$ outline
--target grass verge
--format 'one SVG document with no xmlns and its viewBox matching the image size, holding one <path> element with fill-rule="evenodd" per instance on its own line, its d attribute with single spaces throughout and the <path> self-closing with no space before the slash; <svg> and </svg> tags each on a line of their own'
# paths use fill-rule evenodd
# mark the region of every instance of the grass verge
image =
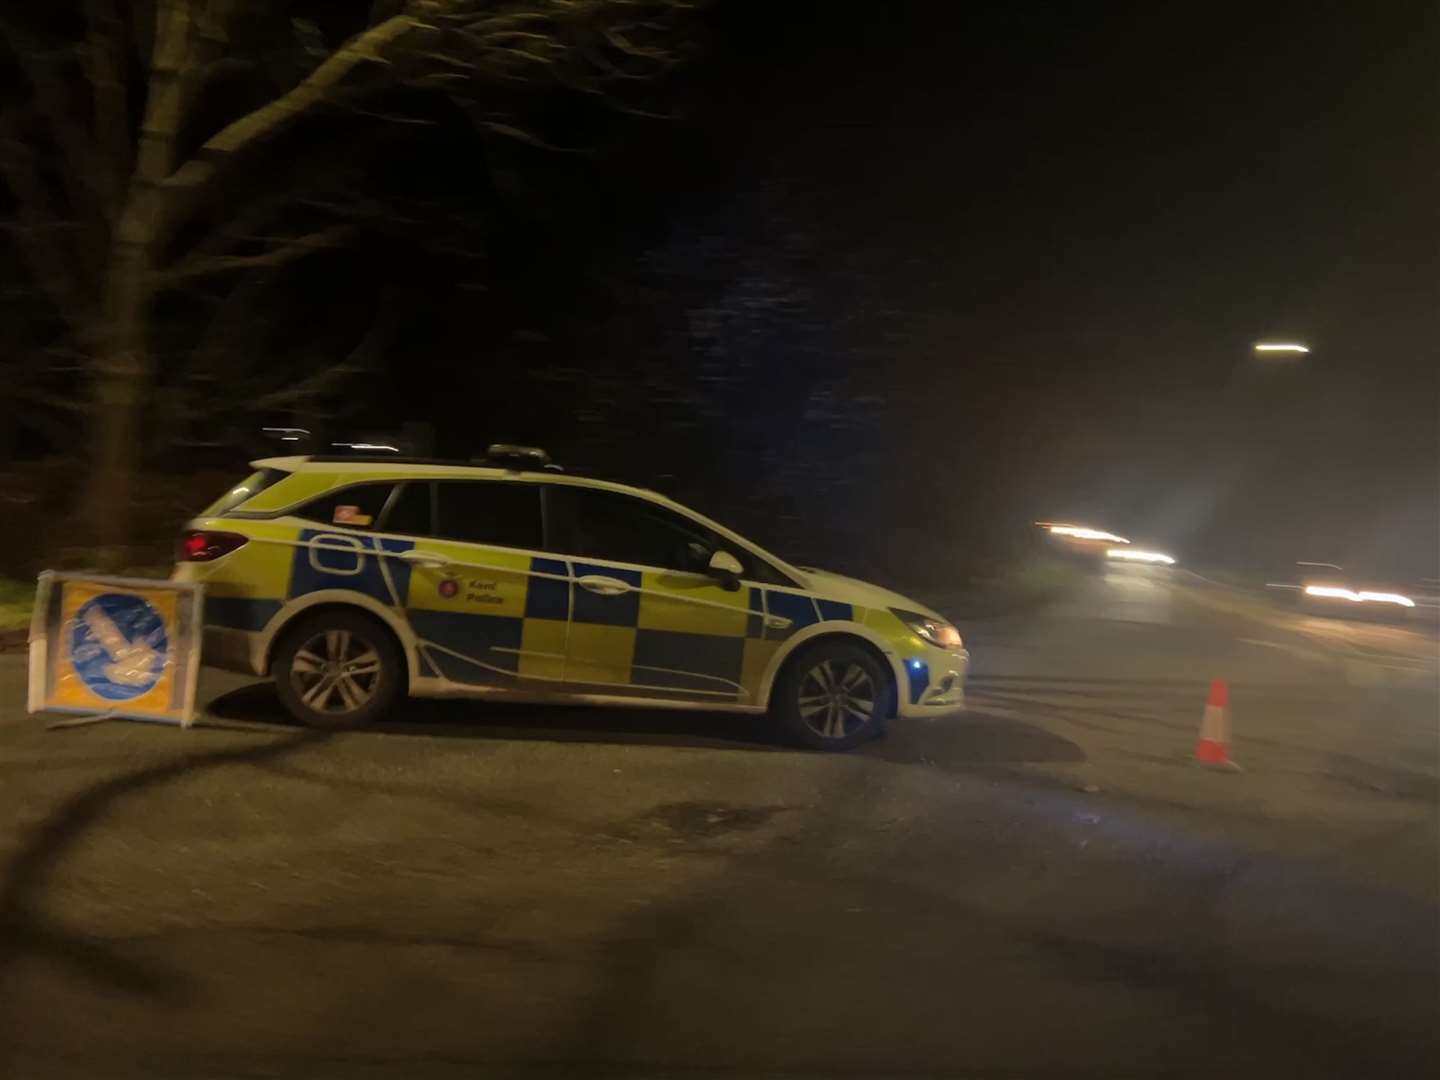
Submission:
<svg viewBox="0 0 1440 1080">
<path fill-rule="evenodd" d="M 18 582 L 11 577 L 0 577 L 0 638 L 22 638 L 30 625 L 30 610 L 35 602 L 35 582 Z"/>
<path fill-rule="evenodd" d="M 28 628 L 29 624 L 35 589 L 34 583 L 6 578 L 0 578 L 0 633 L 22 631 Z"/>
</svg>

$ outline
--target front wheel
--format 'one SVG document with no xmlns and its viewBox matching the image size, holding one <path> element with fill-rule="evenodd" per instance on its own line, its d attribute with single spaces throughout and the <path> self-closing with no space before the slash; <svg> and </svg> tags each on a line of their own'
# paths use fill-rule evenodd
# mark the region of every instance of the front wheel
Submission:
<svg viewBox="0 0 1440 1080">
<path fill-rule="evenodd" d="M 823 750 L 848 750 L 882 732 L 889 706 L 891 682 L 877 659 L 867 650 L 854 644 L 821 642 L 797 656 L 776 687 L 771 710 L 792 736 L 811 748 Z"/>
<path fill-rule="evenodd" d="M 404 662 L 390 632 L 373 618 L 357 612 L 334 610 L 303 618 L 285 632 L 275 655 L 273 672 L 278 695 L 290 713 L 305 726 L 330 729 L 362 726 L 379 719 L 393 704 L 403 688 Z"/>
</svg>

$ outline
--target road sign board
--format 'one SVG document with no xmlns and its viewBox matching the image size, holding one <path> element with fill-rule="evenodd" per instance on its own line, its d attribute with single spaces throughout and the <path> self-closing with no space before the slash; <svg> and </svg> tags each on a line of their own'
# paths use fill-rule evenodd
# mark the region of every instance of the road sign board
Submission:
<svg viewBox="0 0 1440 1080">
<path fill-rule="evenodd" d="M 164 619 L 154 605 L 140 595 L 108 592 L 90 598 L 81 605 L 71 623 L 70 654 L 76 673 L 91 692 L 106 700 L 127 701 L 152 690 L 164 674 L 170 644 Z"/>
<path fill-rule="evenodd" d="M 192 722 L 200 653 L 202 593 L 198 586 L 162 581 L 48 573 L 41 574 L 31 632 L 29 711 L 50 710 L 188 723 Z"/>
</svg>

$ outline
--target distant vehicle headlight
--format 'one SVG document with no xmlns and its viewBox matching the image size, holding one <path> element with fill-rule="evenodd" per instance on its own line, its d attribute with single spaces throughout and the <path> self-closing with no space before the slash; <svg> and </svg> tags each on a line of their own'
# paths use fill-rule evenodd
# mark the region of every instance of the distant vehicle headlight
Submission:
<svg viewBox="0 0 1440 1080">
<path fill-rule="evenodd" d="M 1112 543 L 1127 544 L 1131 543 L 1128 539 L 1106 531 L 1075 525 L 1051 523 L 1038 523 L 1054 535 L 1082 540 L 1101 541 Z"/>
<path fill-rule="evenodd" d="M 1173 565 L 1176 559 L 1163 553 L 1127 548 L 1112 548 L 1107 551 L 1107 558 L 1166 565 Z"/>
<path fill-rule="evenodd" d="M 1336 586 L 1308 585 L 1303 588 L 1306 595 L 1324 598 L 1341 599 L 1356 603 L 1368 602 L 1393 604 L 1410 608 L 1416 605 L 1412 599 L 1402 594 L 1396 593 L 1360 590 L 1356 591 Z"/>
<path fill-rule="evenodd" d="M 941 648 L 954 651 L 959 650 L 964 646 L 957 628 L 950 623 L 917 613 L 896 609 L 891 609 L 894 614 L 921 638 Z"/>
</svg>

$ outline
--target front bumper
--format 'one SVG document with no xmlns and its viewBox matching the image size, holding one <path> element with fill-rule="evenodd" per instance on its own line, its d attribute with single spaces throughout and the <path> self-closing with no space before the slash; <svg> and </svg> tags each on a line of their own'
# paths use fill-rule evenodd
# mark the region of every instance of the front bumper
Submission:
<svg viewBox="0 0 1440 1080">
<path fill-rule="evenodd" d="M 897 714 L 902 717 L 936 717 L 963 711 L 965 705 L 965 683 L 969 666 L 969 654 L 966 650 L 950 651 L 923 644 L 908 651 L 899 660 L 905 676 L 901 681 Z"/>
</svg>

